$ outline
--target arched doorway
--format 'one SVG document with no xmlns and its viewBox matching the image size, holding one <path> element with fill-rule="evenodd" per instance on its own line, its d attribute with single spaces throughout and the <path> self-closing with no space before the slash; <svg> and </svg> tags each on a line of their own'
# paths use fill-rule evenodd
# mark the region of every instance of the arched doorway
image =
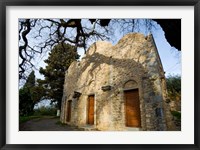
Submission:
<svg viewBox="0 0 200 150">
<path fill-rule="evenodd" d="M 131 80 L 127 82 L 126 82 L 124 86 L 124 92 L 125 108 L 125 123 L 127 127 L 141 127 L 141 119 L 140 106 L 139 95 L 139 91 L 138 86 L 136 82 L 132 80 Z"/>
</svg>

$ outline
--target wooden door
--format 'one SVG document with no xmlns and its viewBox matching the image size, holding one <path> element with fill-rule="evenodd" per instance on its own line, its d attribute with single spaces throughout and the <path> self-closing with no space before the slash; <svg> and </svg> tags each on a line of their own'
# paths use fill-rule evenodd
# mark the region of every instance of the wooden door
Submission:
<svg viewBox="0 0 200 150">
<path fill-rule="evenodd" d="M 72 101 L 70 101 L 72 100 L 68 101 L 67 106 L 67 122 L 70 122 L 71 118 L 71 109 Z"/>
<path fill-rule="evenodd" d="M 125 112 L 126 122 L 126 126 L 131 127 L 141 127 L 141 122 L 140 109 L 139 94 L 138 89 L 134 89 L 134 90 L 125 91 L 124 93 L 125 101 Z"/>
<path fill-rule="evenodd" d="M 94 125 L 94 95 L 90 95 L 88 98 L 88 117 L 87 115 L 88 120 L 87 123 L 92 125 L 93 123 Z"/>
</svg>

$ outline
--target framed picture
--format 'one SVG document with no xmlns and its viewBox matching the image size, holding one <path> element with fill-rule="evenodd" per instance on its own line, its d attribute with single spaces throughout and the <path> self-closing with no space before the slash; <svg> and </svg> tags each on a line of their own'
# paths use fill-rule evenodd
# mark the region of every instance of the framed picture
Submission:
<svg viewBox="0 0 200 150">
<path fill-rule="evenodd" d="M 199 0 L 194 1 L 188 0 L 161 1 L 133 0 L 117 1 L 119 0 L 98 1 L 60 0 L 56 1 L 50 0 L 31 1 L 19 0 L 8 0 L 0 2 L 1 10 L 0 43 L 1 47 L 0 54 L 1 65 L 0 84 L 1 88 L 0 93 L 1 98 L 0 105 L 1 114 L 0 119 L 0 145 L 1 149 L 100 149 L 181 149 L 200 149 L 199 140 L 200 133 L 199 124 L 199 104 L 198 99 L 199 77 L 199 39 L 200 33 L 199 24 L 200 4 Z M 181 128 L 175 131 L 168 129 L 169 123 L 158 119 L 155 126 L 150 126 L 151 119 L 143 119 L 149 117 L 151 113 L 151 109 L 144 103 L 138 106 L 137 111 L 141 113 L 141 117 L 136 118 L 137 120 L 126 118 L 132 118 L 131 113 L 127 116 L 129 100 L 127 100 L 122 110 L 126 117 L 125 119 L 118 116 L 111 124 L 104 120 L 97 120 L 97 112 L 93 115 L 94 99 L 98 98 L 92 90 L 88 92 L 89 101 L 84 104 L 87 105 L 87 116 L 80 116 L 78 120 L 84 120 L 90 124 L 97 124 L 93 122 L 99 122 L 99 129 L 107 128 L 103 131 L 58 131 L 24 131 L 19 129 L 19 95 L 20 79 L 25 75 L 20 73 L 24 68 L 20 66 L 24 59 L 31 59 L 30 53 L 27 53 L 26 57 L 19 57 L 25 53 L 20 53 L 20 48 L 26 41 L 22 32 L 29 29 L 27 26 L 23 28 L 23 24 L 30 23 L 22 21 L 32 19 L 30 27 L 43 23 L 44 26 L 40 29 L 36 28 L 40 35 L 47 36 L 42 32 L 42 28 L 51 27 L 55 24 L 60 24 L 68 22 L 66 18 L 74 20 L 76 24 L 81 22 L 76 21 L 82 18 L 82 22 L 91 23 L 94 28 L 96 21 L 101 26 L 106 26 L 110 20 L 114 19 L 120 21 L 130 19 L 139 21 L 147 19 L 152 20 L 161 25 L 160 19 L 175 19 L 181 21 L 181 28 L 175 28 L 176 32 L 180 30 L 180 39 L 173 35 L 172 39 L 176 39 L 175 42 L 180 41 L 178 46 L 174 45 L 181 53 L 181 93 Z M 72 111 L 76 105 L 74 101 L 83 97 L 84 93 L 80 90 L 73 89 L 71 92 L 71 97 L 64 93 L 66 101 L 62 102 L 61 111 L 61 121 L 64 122 L 74 118 Z M 124 82 L 123 96 L 129 97 L 132 91 L 136 95 L 142 95 L 142 85 L 137 85 L 135 81 L 124 78 Z M 108 92 L 114 88 L 112 85 L 106 83 L 98 89 L 103 93 Z M 156 105 L 153 111 L 157 117 L 152 119 L 162 118 L 163 109 Z M 149 96 L 159 98 L 155 91 L 151 92 L 145 97 L 139 98 L 148 102 Z M 81 36 L 74 39 L 84 40 L 83 31 L 76 26 L 76 31 Z M 139 131 L 119 131 L 135 125 Z M 146 35 L 144 39 L 148 41 L 155 41 L 150 35 Z M 109 59 L 109 63 L 112 58 L 112 63 L 117 62 L 113 54 Z M 116 41 L 115 49 L 120 49 L 125 46 L 122 44 L 118 46 Z M 98 59 L 107 60 L 101 55 L 95 55 Z M 120 88 L 116 87 L 115 94 L 120 94 Z M 123 63 L 135 65 L 131 60 Z M 163 87 L 162 77 L 159 76 L 159 81 Z M 121 29 L 116 32 L 120 38 Z M 104 108 L 105 116 L 110 115 Z M 158 80 L 152 79 L 156 86 Z M 129 26 L 124 26 L 124 30 L 128 30 Z M 120 41 L 127 41 L 126 36 Z M 84 43 L 75 42 L 76 46 Z M 71 43 L 75 41 L 65 38 Z M 103 46 L 110 50 L 114 48 Z M 117 123 L 123 122 L 122 127 Z M 74 80 L 72 75 L 70 84 Z M 172 66 L 168 69 L 173 69 L 176 67 Z M 41 22 L 44 19 L 49 22 Z M 33 47 L 28 49 L 34 51 Z M 92 53 L 92 46 L 89 51 Z M 149 112 L 148 115 L 142 112 Z M 167 57 L 166 61 L 171 61 Z M 30 66 L 25 66 L 26 70 Z M 61 28 L 60 32 L 64 32 Z M 119 67 L 119 63 L 115 66 Z M 33 41 L 30 41 L 33 46 Z M 99 36 L 97 32 L 94 33 Z M 163 43 L 161 42 L 161 48 Z"/>
</svg>

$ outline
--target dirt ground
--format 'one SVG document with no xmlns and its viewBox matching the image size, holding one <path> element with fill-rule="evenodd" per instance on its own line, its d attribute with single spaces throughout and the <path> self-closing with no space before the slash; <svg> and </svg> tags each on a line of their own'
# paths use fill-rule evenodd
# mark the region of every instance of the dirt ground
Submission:
<svg viewBox="0 0 200 150">
<path fill-rule="evenodd" d="M 83 129 L 80 129 L 76 127 L 72 126 L 66 125 L 59 123 L 59 118 L 51 117 L 41 117 L 43 118 L 39 118 L 31 120 L 28 121 L 19 125 L 19 131 L 83 131 Z"/>
</svg>

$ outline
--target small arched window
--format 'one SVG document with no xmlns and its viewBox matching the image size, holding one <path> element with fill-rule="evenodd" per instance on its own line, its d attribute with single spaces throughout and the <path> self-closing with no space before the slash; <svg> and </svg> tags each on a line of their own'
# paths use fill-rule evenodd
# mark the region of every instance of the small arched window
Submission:
<svg viewBox="0 0 200 150">
<path fill-rule="evenodd" d="M 123 87 L 125 89 L 134 89 L 138 88 L 138 85 L 136 81 L 132 80 L 128 80 L 127 83 L 126 81 Z"/>
</svg>

